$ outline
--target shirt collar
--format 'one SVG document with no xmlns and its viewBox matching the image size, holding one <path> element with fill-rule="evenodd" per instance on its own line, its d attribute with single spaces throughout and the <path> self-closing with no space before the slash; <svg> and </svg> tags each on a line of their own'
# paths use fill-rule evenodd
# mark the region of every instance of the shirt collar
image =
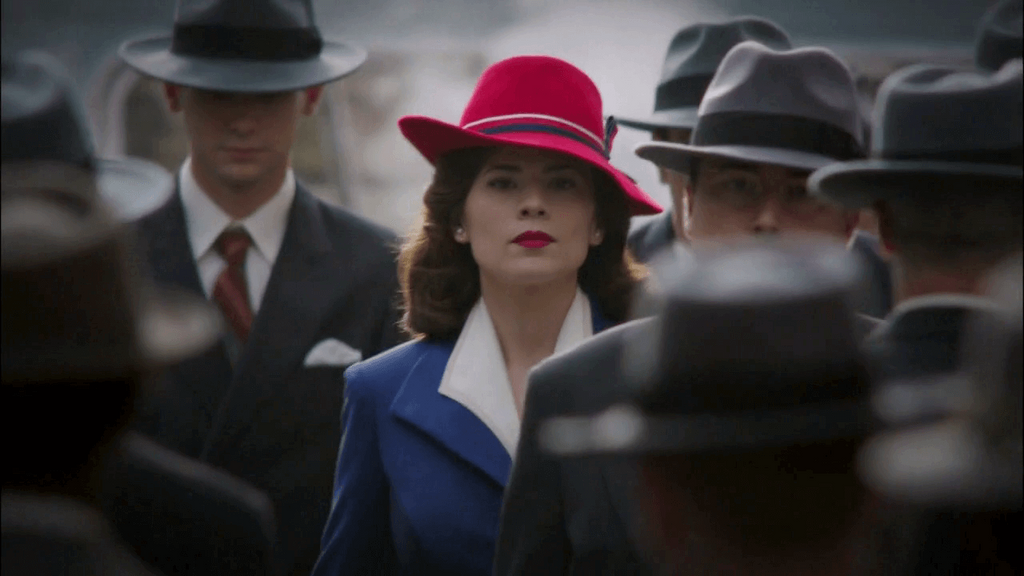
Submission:
<svg viewBox="0 0 1024 576">
<path fill-rule="evenodd" d="M 990 310 L 997 309 L 997 305 L 989 299 L 974 295 L 955 293 L 935 293 L 909 298 L 897 304 L 889 314 L 890 319 L 923 308 L 956 308 Z"/>
<path fill-rule="evenodd" d="M 287 171 L 281 187 L 271 199 L 246 218 L 236 222 L 204 193 L 191 172 L 191 157 L 183 163 L 179 175 L 179 187 L 193 256 L 197 260 L 207 253 L 225 228 L 234 225 L 244 228 L 251 237 L 256 248 L 271 263 L 275 262 L 281 246 L 287 225 L 287 219 L 296 191 L 296 182 L 292 169 Z"/>
<path fill-rule="evenodd" d="M 439 388 L 439 393 L 463 405 L 489 428 L 510 455 L 514 455 L 519 435 L 520 423 L 498 338 L 489 314 L 481 298 L 469 314 L 449 360 Z M 578 288 L 576 295 L 563 322 L 555 347 L 555 354 L 566 351 L 593 334 L 592 319 L 589 298 Z"/>
</svg>

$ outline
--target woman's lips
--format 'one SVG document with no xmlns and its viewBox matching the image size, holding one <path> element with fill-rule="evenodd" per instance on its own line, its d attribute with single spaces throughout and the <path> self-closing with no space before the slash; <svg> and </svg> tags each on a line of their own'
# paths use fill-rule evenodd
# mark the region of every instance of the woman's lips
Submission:
<svg viewBox="0 0 1024 576">
<path fill-rule="evenodd" d="M 548 234 L 541 231 L 527 231 L 516 237 L 513 242 L 527 249 L 537 249 L 542 248 L 553 242 L 554 238 Z"/>
</svg>

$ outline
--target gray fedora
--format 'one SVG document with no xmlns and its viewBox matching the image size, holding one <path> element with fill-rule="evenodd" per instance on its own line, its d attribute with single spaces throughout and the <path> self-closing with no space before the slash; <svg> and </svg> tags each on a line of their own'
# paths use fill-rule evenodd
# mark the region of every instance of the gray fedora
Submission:
<svg viewBox="0 0 1024 576">
<path fill-rule="evenodd" d="M 892 74 L 881 86 L 874 114 L 871 158 L 833 164 L 813 173 L 807 185 L 811 191 L 850 207 L 863 207 L 883 198 L 911 194 L 934 194 L 938 186 L 945 190 L 958 189 L 974 194 L 995 190 L 1019 194 L 1022 177 L 1022 98 L 1024 94 L 1021 59 L 1008 63 L 995 74 L 927 65 L 912 66 Z"/>
<path fill-rule="evenodd" d="M 320 85 L 336 80 L 356 70 L 366 59 L 366 50 L 346 43 L 323 39 L 315 25 L 311 0 L 178 0 L 173 32 L 169 35 L 128 41 L 120 47 L 119 54 L 124 61 L 141 73 L 178 85 L 210 90 L 249 93 L 282 92 Z"/>
<path fill-rule="evenodd" d="M 89 189 L 64 189 L 60 194 L 10 187 L 4 182 L 2 204 L 2 360 L 4 383 L 29 383 L 95 381 L 143 374 L 188 358 L 214 344 L 220 333 L 220 319 L 207 302 L 182 293 L 158 292 L 141 283 L 141 267 L 131 253 L 129 227 L 116 222 L 102 204 L 96 202 Z"/>
<path fill-rule="evenodd" d="M 765 448 L 864 437 L 877 428 L 870 406 L 869 377 L 858 350 L 849 300 L 857 274 L 857 263 L 841 244 L 807 238 L 799 240 L 746 241 L 731 245 L 699 249 L 677 262 L 662 261 L 661 266 L 671 265 L 658 274 L 660 305 L 654 320 L 653 341 L 626 351 L 645 355 L 643 362 L 654 368 L 648 373 L 625 370 L 622 379 L 630 400 L 592 416 L 552 418 L 541 425 L 541 441 L 546 450 L 557 455 L 706 452 Z M 629 357 L 623 359 L 624 368 L 633 363 Z"/>
<path fill-rule="evenodd" d="M 748 41 L 735 46 L 722 61 L 699 107 L 697 121 L 688 144 L 653 142 L 639 144 L 635 154 L 662 167 L 686 173 L 691 170 L 693 159 L 711 157 L 811 170 L 839 161 L 863 157 L 863 126 L 854 79 L 848 67 L 832 52 L 823 48 L 804 48 L 789 50 L 774 50 L 759 43 Z"/>
<path fill-rule="evenodd" d="M 173 176 L 159 165 L 139 158 L 99 159 L 94 157 L 92 138 L 78 95 L 66 70 L 52 57 L 41 52 L 25 51 L 2 63 L 2 160 L 5 166 L 5 186 L 12 184 L 16 164 L 21 166 L 17 180 L 19 186 L 58 189 L 70 184 L 70 179 L 79 179 L 88 184 L 115 209 L 122 220 L 134 220 L 147 214 L 165 203 L 172 196 L 174 185 Z"/>
<path fill-rule="evenodd" d="M 720 23 L 700 23 L 685 27 L 676 33 L 669 45 L 662 68 L 662 73 L 655 94 L 654 110 L 649 118 L 639 119 L 616 116 L 616 121 L 625 126 L 650 131 L 662 128 L 692 129 L 696 123 L 698 107 L 721 61 L 734 46 L 747 40 L 758 42 L 774 49 L 789 49 L 791 45 L 788 34 L 772 22 L 761 18 L 747 16 Z"/>
<path fill-rule="evenodd" d="M 1022 455 L 1022 393 L 1024 386 L 1022 379 L 1022 314 L 1022 264 L 1019 256 L 997 270 L 990 279 L 988 295 L 999 308 L 976 312 L 964 335 L 960 359 L 962 368 L 957 374 L 940 379 L 927 386 L 919 382 L 890 384 L 887 388 L 900 387 L 902 392 L 877 398 L 875 403 L 884 417 L 897 402 L 902 405 L 896 412 L 925 411 L 939 415 L 926 424 L 897 425 L 874 438 L 864 447 L 859 459 L 862 476 L 877 491 L 895 500 L 930 506 L 951 506 L 966 508 L 1020 509 L 1024 501 L 1024 459 Z"/>
<path fill-rule="evenodd" d="M 976 43 L 975 62 L 979 68 L 991 71 L 999 70 L 1008 61 L 1024 57 L 1024 31 L 1024 0 L 1003 0 L 991 8 L 982 19 Z"/>
</svg>

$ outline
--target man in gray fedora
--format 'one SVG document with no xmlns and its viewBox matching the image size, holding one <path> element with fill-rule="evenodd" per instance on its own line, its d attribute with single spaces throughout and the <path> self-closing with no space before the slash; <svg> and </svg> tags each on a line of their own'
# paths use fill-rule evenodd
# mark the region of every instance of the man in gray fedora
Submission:
<svg viewBox="0 0 1024 576">
<path fill-rule="evenodd" d="M 646 527 L 644 546 L 661 573 L 702 575 L 869 574 L 882 565 L 889 573 L 900 574 L 886 548 L 876 501 L 857 477 L 855 464 L 858 447 L 877 427 L 870 406 L 870 374 L 859 351 L 849 299 L 857 272 L 854 259 L 841 245 L 778 240 L 766 242 L 753 241 L 723 248 L 697 247 L 693 256 L 662 273 L 662 290 L 648 343 L 627 352 L 625 362 L 638 362 L 647 369 L 623 377 L 623 397 L 613 406 L 591 415 L 563 415 L 541 419 L 537 440 L 543 452 L 571 461 L 637 458 L 641 479 L 632 500 Z M 544 369 L 553 370 L 569 356 L 550 360 Z M 597 337 L 581 347 L 597 345 Z"/>
<path fill-rule="evenodd" d="M 828 242 L 846 242 L 856 223 L 857 211 L 840 209 L 807 195 L 804 184 L 811 170 L 837 160 L 862 156 L 862 125 L 854 82 L 846 66 L 824 49 L 775 50 L 750 40 L 737 45 L 724 57 L 701 103 L 690 145 L 662 142 L 641 145 L 637 153 L 660 166 L 690 174 L 687 190 L 689 216 L 684 232 L 695 246 L 713 242 L 731 242 L 753 236 L 812 234 Z M 586 574 L 600 566 L 615 566 L 620 573 L 647 573 L 639 535 L 631 525 L 631 495 L 639 488 L 633 465 L 627 461 L 564 461 L 539 451 L 536 428 L 542 416 L 588 414 L 605 408 L 620 396 L 624 377 L 623 352 L 628 346 L 650 347 L 651 323 L 640 319 L 622 326 L 562 356 L 559 362 L 542 363 L 531 374 L 519 445 L 505 495 L 496 564 L 498 574 Z M 854 319 L 858 336 L 864 337 L 877 322 L 860 315 Z"/>
<path fill-rule="evenodd" d="M 896 307 L 869 341 L 880 370 L 889 379 L 927 377 L 955 370 L 958 345 L 969 312 L 990 306 L 981 293 L 983 277 L 1001 260 L 1022 249 L 1022 215 L 1022 67 L 1020 60 L 1010 61 L 996 74 L 924 65 L 907 68 L 890 76 L 881 86 L 875 112 L 871 159 L 837 163 L 815 172 L 809 183 L 814 193 L 851 208 L 872 207 L 879 216 L 881 239 L 894 262 Z"/>
<path fill-rule="evenodd" d="M 126 42 L 119 51 L 123 60 L 140 72 L 164 81 L 164 92 L 171 111 L 182 113 L 191 152 L 178 174 L 177 190 L 171 200 L 137 226 L 156 280 L 209 297 L 221 307 L 230 329 L 224 341 L 206 356 L 173 367 L 164 391 L 145 408 L 138 427 L 162 444 L 226 470 L 267 491 L 274 502 L 280 537 L 280 558 L 284 574 L 307 574 L 318 556 L 320 535 L 329 506 L 338 439 L 345 367 L 399 342 L 394 305 L 397 285 L 392 233 L 343 209 L 323 203 L 297 182 L 289 164 L 299 116 L 312 114 L 324 93 L 323 85 L 353 72 L 365 59 L 363 49 L 322 38 L 314 22 L 311 0 L 179 0 L 172 35 Z"/>
<path fill-rule="evenodd" d="M 163 367 L 211 348 L 220 332 L 216 312 L 199 298 L 191 304 L 175 304 L 181 297 L 146 303 L 146 313 L 136 314 L 135 291 L 149 288 L 141 278 L 129 275 L 135 260 L 123 222 L 165 202 L 172 191 L 170 176 L 137 159 L 99 160 L 93 156 L 91 136 L 69 76 L 54 58 L 32 50 L 4 60 L 2 84 L 3 121 L 4 283 L 4 384 L 14 415 L 5 419 L 15 430 L 28 417 L 57 422 L 78 434 L 78 415 L 62 423 L 61 411 L 82 409 L 59 392 L 69 385 L 107 399 L 104 382 L 88 371 L 89 355 L 104 363 L 120 355 L 125 365 L 110 376 L 130 384 L 132 399 L 152 391 L 148 384 Z M 156 444 L 136 433 L 120 434 L 120 422 L 103 422 L 103 410 L 89 426 L 110 426 L 111 436 L 95 449 L 105 457 L 89 465 L 88 478 L 78 482 L 140 559 L 160 571 L 179 574 L 273 574 L 274 522 L 271 502 L 261 491 L 232 476 Z M 160 337 L 159 348 L 182 349 L 170 358 L 156 363 L 132 358 L 134 348 Z M 51 449 L 42 443 L 68 440 L 61 431 L 41 443 L 25 442 L 23 458 L 45 460 Z M 11 474 L 24 489 L 33 481 L 41 491 L 63 491 L 30 469 Z M 118 323 L 141 323 L 137 336 L 142 344 L 112 341 L 108 349 L 99 345 L 107 334 L 136 332 Z M 23 354 L 48 367 L 49 372 L 24 375 L 33 385 L 19 381 Z M 23 399 L 37 404 L 23 405 L 7 389 L 8 380 L 28 393 Z M 54 403 L 54 414 L 36 414 L 49 394 Z M 94 246 L 89 230 L 103 237 L 109 246 Z M 66 467 L 58 452 L 49 466 Z M 59 241 L 62 247 L 53 255 L 46 246 Z M 18 471 L 20 462 L 8 462 Z"/>
<path fill-rule="evenodd" d="M 696 121 L 698 106 L 722 59 L 734 45 L 747 40 L 755 41 L 777 49 L 790 49 L 790 41 L 786 33 L 772 22 L 757 17 L 741 17 L 721 23 L 699 23 L 685 27 L 676 33 L 669 45 L 662 68 L 662 75 L 655 92 L 654 112 L 647 118 L 615 117 L 619 125 L 650 132 L 653 140 L 687 144 Z M 661 183 L 668 185 L 672 202 L 672 209 L 636 227 L 629 236 L 628 244 L 638 261 L 646 262 L 677 239 L 683 239 L 683 218 L 686 213 L 684 192 L 687 180 L 684 174 L 658 167 Z"/>
</svg>

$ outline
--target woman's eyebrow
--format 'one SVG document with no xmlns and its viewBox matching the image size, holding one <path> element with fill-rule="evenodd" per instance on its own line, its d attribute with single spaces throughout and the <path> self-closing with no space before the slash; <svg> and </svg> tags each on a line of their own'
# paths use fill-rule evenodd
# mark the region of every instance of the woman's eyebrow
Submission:
<svg viewBox="0 0 1024 576">
<path fill-rule="evenodd" d="M 520 166 L 513 164 L 497 164 L 491 165 L 485 168 L 486 171 L 501 170 L 513 172 L 520 172 L 523 170 Z"/>
</svg>

